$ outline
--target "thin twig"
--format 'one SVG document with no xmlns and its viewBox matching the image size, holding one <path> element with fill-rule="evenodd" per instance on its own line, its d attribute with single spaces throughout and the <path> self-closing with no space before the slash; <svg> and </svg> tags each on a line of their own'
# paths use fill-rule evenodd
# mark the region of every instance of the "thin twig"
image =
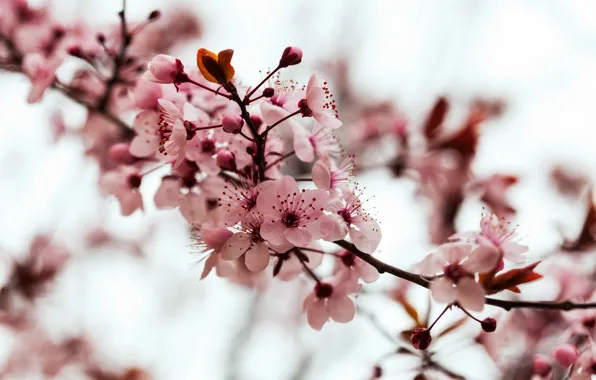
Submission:
<svg viewBox="0 0 596 380">
<path fill-rule="evenodd" d="M 380 274 L 388 273 L 423 287 L 428 288 L 431 282 L 417 274 L 406 271 L 385 263 L 375 258 L 371 255 L 358 250 L 353 244 L 343 240 L 334 241 L 335 244 L 349 251 L 364 261 L 375 267 Z M 576 309 L 585 309 L 596 308 L 596 303 L 576 303 L 569 301 L 556 302 L 548 301 L 513 301 L 503 300 L 486 297 L 485 302 L 488 305 L 496 306 L 508 311 L 515 308 L 531 308 L 538 309 L 561 310 L 566 311 Z"/>
</svg>

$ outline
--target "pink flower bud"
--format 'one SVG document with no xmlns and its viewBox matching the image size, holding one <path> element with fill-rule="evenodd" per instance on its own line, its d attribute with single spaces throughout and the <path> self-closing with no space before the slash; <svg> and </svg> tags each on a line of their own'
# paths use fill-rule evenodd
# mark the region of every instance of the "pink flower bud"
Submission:
<svg viewBox="0 0 596 380">
<path fill-rule="evenodd" d="M 533 358 L 533 365 L 534 373 L 538 375 L 543 377 L 547 375 L 551 370 L 551 366 L 549 362 L 546 357 L 539 355 L 535 355 Z"/>
<path fill-rule="evenodd" d="M 412 343 L 413 347 L 420 350 L 424 350 L 428 348 L 432 340 L 430 332 L 427 328 L 417 328 L 413 330 L 413 331 L 410 337 L 410 342 Z"/>
<path fill-rule="evenodd" d="M 573 364 L 577 359 L 579 355 L 578 350 L 576 346 L 569 343 L 563 343 L 556 347 L 552 354 L 553 358 L 562 366 L 566 368 Z"/>
<path fill-rule="evenodd" d="M 482 329 L 486 332 L 493 332 L 496 330 L 497 324 L 496 320 L 494 318 L 488 317 L 481 321 L 481 325 Z"/>
<path fill-rule="evenodd" d="M 223 130 L 228 133 L 239 133 L 243 127 L 244 121 L 241 116 L 237 115 L 226 115 L 225 117 L 224 115 L 222 122 Z"/>
<path fill-rule="evenodd" d="M 279 63 L 279 67 L 287 67 L 292 65 L 296 65 L 300 63 L 302 58 L 302 51 L 299 47 L 290 46 L 283 51 L 282 56 Z"/>
<path fill-rule="evenodd" d="M 216 162 L 219 167 L 224 170 L 229 170 L 234 171 L 236 170 L 236 166 L 235 157 L 233 153 L 228 151 L 223 150 L 223 151 L 218 152 L 216 158 Z"/>
<path fill-rule="evenodd" d="M 154 82 L 163 84 L 180 83 L 184 82 L 187 78 L 187 76 L 184 72 L 184 67 L 180 60 L 174 57 L 168 55 L 160 54 L 153 58 L 148 65 L 148 70 L 146 74 L 146 78 Z"/>
<path fill-rule="evenodd" d="M 127 165 L 131 164 L 135 161 L 135 157 L 132 156 L 129 151 L 130 147 L 129 143 L 120 143 L 113 145 L 110 149 L 109 153 L 109 157 L 110 161 L 116 164 L 122 164 Z"/>
<path fill-rule="evenodd" d="M 250 117 L 254 125 L 257 129 L 258 130 L 263 123 L 263 121 L 261 117 L 257 115 L 251 115 L 251 117 Z"/>
<path fill-rule="evenodd" d="M 263 96 L 266 98 L 270 98 L 274 96 L 275 92 L 274 88 L 270 87 L 268 87 L 263 90 Z"/>
</svg>

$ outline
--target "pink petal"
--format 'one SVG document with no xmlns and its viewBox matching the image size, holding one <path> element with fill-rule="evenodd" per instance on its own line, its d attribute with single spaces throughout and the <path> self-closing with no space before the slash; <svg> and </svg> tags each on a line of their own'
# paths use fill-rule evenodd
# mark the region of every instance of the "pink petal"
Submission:
<svg viewBox="0 0 596 380">
<path fill-rule="evenodd" d="M 309 79 L 306 89 L 306 95 L 307 99 L 311 97 L 312 97 L 313 90 L 318 87 L 320 87 L 320 82 L 317 76 L 317 73 L 313 73 Z"/>
<path fill-rule="evenodd" d="M 317 330 L 321 330 L 324 325 L 329 319 L 329 315 L 324 304 L 322 300 L 317 300 L 311 304 L 307 311 L 307 319 L 309 324 L 313 329 Z"/>
<path fill-rule="evenodd" d="M 205 198 L 195 193 L 190 193 L 186 195 L 181 197 L 180 202 L 180 211 L 183 216 L 189 223 L 194 224 L 201 224 L 205 220 L 206 212 Z"/>
<path fill-rule="evenodd" d="M 367 283 L 371 283 L 377 280 L 380 276 L 378 270 L 371 265 L 360 259 L 356 259 L 354 267 L 355 271 L 359 278 L 360 278 Z"/>
<path fill-rule="evenodd" d="M 437 252 L 444 257 L 445 260 L 449 263 L 458 263 L 460 262 L 469 255 L 472 249 L 472 245 L 467 243 L 453 242 L 455 243 L 446 243 L 438 247 Z"/>
<path fill-rule="evenodd" d="M 277 187 L 276 189 L 277 195 L 284 197 L 287 195 L 291 195 L 295 193 L 299 193 L 300 191 L 296 182 L 294 178 L 288 175 L 285 175 L 276 181 L 277 183 Z"/>
<path fill-rule="evenodd" d="M 356 311 L 354 302 L 350 297 L 346 296 L 340 297 L 331 297 L 328 301 L 328 307 L 329 313 L 331 318 L 337 322 L 341 323 L 345 323 L 349 322 L 354 319 Z"/>
<path fill-rule="evenodd" d="M 293 134 L 293 144 L 296 155 L 301 161 L 306 162 L 312 162 L 315 156 L 314 147 L 309 139 L 310 135 L 301 125 L 295 124 L 292 126 Z"/>
<path fill-rule="evenodd" d="M 294 245 L 298 247 L 302 247 L 306 246 L 311 243 L 312 239 L 312 235 L 304 228 L 298 227 L 293 228 L 289 228 L 285 229 L 284 235 L 287 240 Z"/>
<path fill-rule="evenodd" d="M 177 148 L 170 151 L 176 155 L 176 160 L 173 168 L 179 167 L 182 163 L 185 157 L 186 153 L 186 138 L 187 134 L 185 129 L 181 121 L 177 121 L 174 125 L 170 139 L 173 145 Z"/>
<path fill-rule="evenodd" d="M 227 240 L 222 249 L 220 253 L 223 260 L 233 260 L 237 259 L 248 251 L 251 245 L 251 241 L 249 236 L 245 233 L 241 232 L 233 235 Z"/>
<path fill-rule="evenodd" d="M 216 266 L 216 274 L 220 277 L 226 278 L 231 277 L 235 274 L 235 270 L 233 265 L 232 262 L 222 260 L 218 259 Z M 211 255 L 216 256 L 216 253 Z"/>
<path fill-rule="evenodd" d="M 129 151 L 133 156 L 138 157 L 149 157 L 153 155 L 157 152 L 158 148 L 158 138 L 151 136 L 139 136 L 134 137 L 132 141 L 130 146 Z"/>
<path fill-rule="evenodd" d="M 462 232 L 456 233 L 448 237 L 449 240 L 470 240 L 474 241 L 477 238 L 478 234 L 477 232 L 468 231 L 466 232 Z"/>
<path fill-rule="evenodd" d="M 211 254 L 206 260 L 204 266 L 200 279 L 204 279 L 211 271 L 217 262 L 217 258 L 215 254 Z"/>
<path fill-rule="evenodd" d="M 179 109 L 172 102 L 162 98 L 158 100 L 159 105 L 163 108 L 163 110 L 173 118 L 178 119 L 182 121 L 183 117 L 183 116 Z"/>
<path fill-rule="evenodd" d="M 260 106 L 263 119 L 266 125 L 270 126 L 274 124 L 285 117 L 287 117 L 290 113 L 283 108 L 266 101 L 267 102 L 262 102 Z M 286 120 L 278 125 L 276 128 L 287 128 L 289 120 Z"/>
<path fill-rule="evenodd" d="M 131 191 L 120 198 L 121 212 L 123 216 L 128 216 L 135 212 L 138 209 L 143 210 L 143 203 L 141 193 L 135 190 L 131 190 Z"/>
<path fill-rule="evenodd" d="M 453 286 L 453 282 L 443 277 L 431 281 L 430 288 L 431 294 L 434 300 L 440 303 L 445 303 L 449 304 L 456 301 L 457 290 Z"/>
<path fill-rule="evenodd" d="M 164 209 L 177 207 L 179 203 L 181 195 L 180 192 L 181 187 L 179 179 L 173 178 L 164 177 L 159 188 L 158 189 L 155 194 L 154 199 L 155 204 L 158 209 Z"/>
<path fill-rule="evenodd" d="M 270 242 L 275 245 L 283 245 L 286 241 L 284 234 L 286 227 L 279 219 L 274 221 L 265 220 L 261 226 L 260 230 L 260 234 L 262 238 Z"/>
<path fill-rule="evenodd" d="M 485 293 L 481 285 L 476 282 L 470 278 L 462 278 L 458 283 L 456 288 L 457 290 L 457 300 L 460 305 L 467 310 L 472 311 L 480 312 L 484 309 Z"/>
<path fill-rule="evenodd" d="M 313 113 L 313 116 L 317 122 L 324 126 L 328 128 L 335 129 L 341 127 L 343 123 L 333 114 L 324 109 L 322 112 Z"/>
<path fill-rule="evenodd" d="M 324 161 L 319 160 L 313 165 L 312 170 L 312 177 L 313 181 L 318 188 L 324 190 L 330 190 L 331 184 L 331 172 L 329 167 L 329 163 Z"/>
<path fill-rule="evenodd" d="M 248 269 L 253 272 L 258 272 L 262 271 L 267 268 L 270 260 L 269 252 L 268 248 L 266 244 L 262 242 L 254 244 L 252 248 L 246 253 L 245 258 L 245 263 Z"/>
<path fill-rule="evenodd" d="M 500 258 L 499 251 L 493 248 L 489 248 L 484 246 L 480 246 L 473 250 L 467 259 L 462 266 L 465 270 L 471 273 L 485 273 L 489 272 L 495 268 Z"/>
<path fill-rule="evenodd" d="M 348 226 L 340 216 L 336 214 L 331 214 L 329 215 L 325 215 L 327 219 L 333 223 L 333 229 L 330 229 L 330 232 L 322 235 L 323 239 L 330 241 L 335 241 L 340 240 L 345 238 L 348 233 Z"/>
<path fill-rule="evenodd" d="M 147 110 L 143 111 L 136 116 L 133 122 L 133 129 L 138 135 L 145 136 L 153 136 L 157 139 L 157 131 L 159 127 L 159 113 L 153 110 Z"/>
<path fill-rule="evenodd" d="M 417 270 L 422 274 L 429 275 L 434 275 L 443 271 L 446 263 L 442 256 L 438 252 L 434 252 L 427 255 L 421 262 L 416 265 Z"/>
<path fill-rule="evenodd" d="M 350 237 L 355 246 L 360 250 L 366 253 L 373 253 L 377 248 L 381 239 L 381 233 L 380 228 L 377 222 L 372 220 L 355 223 L 349 228 Z"/>
<path fill-rule="evenodd" d="M 528 251 L 528 247 L 515 242 L 510 241 L 506 241 L 501 244 L 501 248 L 503 249 L 504 254 L 504 258 L 505 258 L 513 262 L 513 263 L 520 264 L 526 261 L 526 257 L 521 255 Z"/>
</svg>

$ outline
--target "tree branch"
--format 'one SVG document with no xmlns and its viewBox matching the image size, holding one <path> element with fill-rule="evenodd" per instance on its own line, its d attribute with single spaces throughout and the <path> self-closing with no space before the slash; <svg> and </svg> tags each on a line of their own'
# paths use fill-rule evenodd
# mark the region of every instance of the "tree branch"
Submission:
<svg viewBox="0 0 596 380">
<path fill-rule="evenodd" d="M 429 288 L 430 281 L 420 275 L 406 271 L 385 263 L 375 258 L 371 255 L 358 250 L 353 244 L 344 240 L 340 240 L 333 242 L 352 253 L 375 268 L 380 274 L 388 273 L 394 276 L 416 284 L 425 288 Z M 545 309 L 566 311 L 576 309 L 583 309 L 596 308 L 596 303 L 576 303 L 569 301 L 556 302 L 548 301 L 513 301 L 503 300 L 486 297 L 485 304 L 498 307 L 508 311 L 517 308 L 522 308 Z"/>
</svg>

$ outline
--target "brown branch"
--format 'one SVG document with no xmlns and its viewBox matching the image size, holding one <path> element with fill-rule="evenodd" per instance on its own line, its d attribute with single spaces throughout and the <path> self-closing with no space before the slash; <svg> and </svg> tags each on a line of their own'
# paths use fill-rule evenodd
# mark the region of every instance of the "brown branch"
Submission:
<svg viewBox="0 0 596 380">
<path fill-rule="evenodd" d="M 429 287 L 430 281 L 420 275 L 406 271 L 385 263 L 377 259 L 371 255 L 358 250 L 353 244 L 344 240 L 338 240 L 333 243 L 349 251 L 364 261 L 370 264 L 381 274 L 388 273 L 408 281 L 416 284 L 425 288 Z M 576 303 L 569 301 L 556 302 L 548 301 L 513 301 L 503 300 L 486 297 L 485 304 L 498 307 L 508 311 L 517 308 L 527 308 L 557 310 L 566 311 L 576 309 L 585 309 L 596 308 L 596 303 Z"/>
</svg>

